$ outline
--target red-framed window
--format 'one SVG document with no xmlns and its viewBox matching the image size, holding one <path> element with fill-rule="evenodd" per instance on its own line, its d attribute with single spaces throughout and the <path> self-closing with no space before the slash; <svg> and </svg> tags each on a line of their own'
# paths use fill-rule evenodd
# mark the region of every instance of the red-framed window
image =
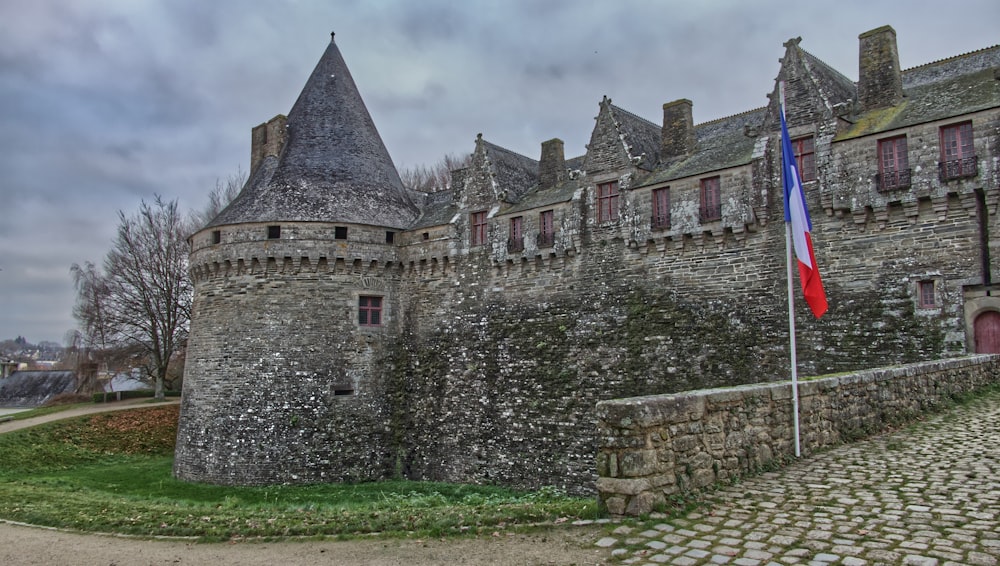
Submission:
<svg viewBox="0 0 1000 566">
<path fill-rule="evenodd" d="M 940 131 L 941 135 L 942 161 L 948 161 L 961 159 L 974 155 L 972 122 L 963 122 L 965 123 L 943 126 Z"/>
<path fill-rule="evenodd" d="M 471 213 L 471 227 L 472 231 L 471 236 L 471 246 L 479 246 L 486 243 L 487 226 L 486 211 L 484 211 Z"/>
<path fill-rule="evenodd" d="M 903 135 L 895 137 L 879 140 L 878 145 L 879 164 L 878 185 L 880 190 L 889 190 L 910 187 L 910 170 L 908 165 L 907 146 L 907 137 Z"/>
<path fill-rule="evenodd" d="M 360 326 L 382 326 L 382 297 L 378 296 L 359 296 L 358 321 Z"/>
<path fill-rule="evenodd" d="M 523 217 L 519 216 L 510 219 L 510 229 L 508 243 L 508 251 L 515 252 L 524 250 L 523 235 Z"/>
<path fill-rule="evenodd" d="M 619 209 L 619 189 L 617 180 L 611 182 L 598 184 L 597 192 L 598 222 L 602 223 L 617 220 Z"/>
<path fill-rule="evenodd" d="M 706 178 L 701 180 L 701 188 L 700 213 L 702 222 L 708 221 L 712 221 L 721 219 L 721 186 L 720 177 L 716 177 Z"/>
<path fill-rule="evenodd" d="M 654 189 L 652 193 L 652 217 L 651 224 L 653 228 L 670 228 L 670 190 L 668 186 L 663 188 Z"/>
<path fill-rule="evenodd" d="M 539 231 L 537 243 L 539 247 L 550 247 L 554 245 L 554 210 L 548 210 L 546 211 L 542 211 L 539 216 Z"/>
<path fill-rule="evenodd" d="M 972 125 L 971 121 L 940 127 L 941 161 L 939 165 L 941 180 L 948 180 L 978 175 L 978 162 L 975 154 Z"/>
<path fill-rule="evenodd" d="M 801 182 L 814 181 L 816 178 L 815 145 L 813 136 L 808 136 L 792 140 L 791 142 L 796 159 Z"/>
<path fill-rule="evenodd" d="M 918 303 L 920 308 L 933 308 L 937 306 L 935 290 L 935 282 L 932 280 L 927 280 L 918 282 Z"/>
</svg>

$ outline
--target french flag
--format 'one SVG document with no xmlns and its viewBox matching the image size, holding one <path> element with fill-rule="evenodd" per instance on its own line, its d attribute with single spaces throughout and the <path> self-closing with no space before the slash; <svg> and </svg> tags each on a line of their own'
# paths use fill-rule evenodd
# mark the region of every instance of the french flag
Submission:
<svg viewBox="0 0 1000 566">
<path fill-rule="evenodd" d="M 785 222 L 790 223 L 794 252 L 798 263 L 800 279 L 806 301 L 817 319 L 821 317 L 829 308 L 813 250 L 811 238 L 811 224 L 796 162 L 788 132 L 783 105 L 780 111 L 782 142 L 782 174 L 784 189 L 784 200 Z"/>
</svg>

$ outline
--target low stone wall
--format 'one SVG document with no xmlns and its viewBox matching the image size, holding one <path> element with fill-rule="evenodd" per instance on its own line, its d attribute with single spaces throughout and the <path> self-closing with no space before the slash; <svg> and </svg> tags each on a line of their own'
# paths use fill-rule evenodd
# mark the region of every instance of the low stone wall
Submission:
<svg viewBox="0 0 1000 566">
<path fill-rule="evenodd" d="M 776 383 L 604 401 L 597 404 L 598 433 L 597 484 L 600 499 L 613 515 L 642 515 L 666 501 L 670 495 L 701 488 L 784 462 L 794 456 L 794 433 L 791 382 Z M 981 355 L 874 370 L 799 382 L 801 451 L 804 456 L 820 448 L 850 441 L 881 431 L 948 403 L 953 397 L 1000 381 L 1000 356 Z"/>
</svg>

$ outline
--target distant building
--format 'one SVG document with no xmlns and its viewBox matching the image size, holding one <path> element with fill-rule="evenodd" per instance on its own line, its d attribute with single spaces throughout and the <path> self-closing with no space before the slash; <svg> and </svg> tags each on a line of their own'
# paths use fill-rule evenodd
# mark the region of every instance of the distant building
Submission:
<svg viewBox="0 0 1000 566">
<path fill-rule="evenodd" d="M 78 382 L 76 374 L 72 371 L 31 371 L 25 370 L 14 372 L 0 380 L 0 407 L 10 408 L 17 407 L 31 408 L 41 406 L 54 397 L 63 394 L 71 394 L 76 392 Z"/>
<path fill-rule="evenodd" d="M 831 311 L 816 322 L 799 299 L 799 358 L 804 376 L 1000 350 L 1000 290 L 995 283 L 1000 121 L 1000 45 L 901 71 L 894 29 L 885 27 L 861 34 L 857 84 L 789 40 L 784 55 L 764 107 L 695 125 L 689 99 L 664 103 L 662 122 L 655 123 L 602 99 L 585 155 L 565 157 L 561 139 L 544 141 L 537 161 L 476 137 L 470 167 L 453 172 L 451 189 L 427 195 L 405 190 L 336 44 L 332 40 L 289 113 L 252 128 L 252 174 L 238 198 L 192 238 L 191 269 L 195 290 L 175 471 L 179 478 L 232 485 L 376 479 L 390 476 L 588 490 L 595 478 L 594 403 L 606 399 L 788 378 L 785 254 L 777 84 L 784 81 L 789 125 L 812 216 L 817 259 L 825 281 Z M 664 84 L 682 84 L 689 77 L 663 76 Z"/>
</svg>

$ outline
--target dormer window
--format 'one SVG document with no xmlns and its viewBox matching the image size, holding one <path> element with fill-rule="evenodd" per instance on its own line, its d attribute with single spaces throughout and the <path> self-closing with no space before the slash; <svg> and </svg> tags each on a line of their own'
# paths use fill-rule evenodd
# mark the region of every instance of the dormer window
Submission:
<svg viewBox="0 0 1000 566">
<path fill-rule="evenodd" d="M 801 182 L 816 181 L 815 145 L 813 136 L 808 136 L 792 140 L 791 142 L 796 159 Z"/>
<path fill-rule="evenodd" d="M 607 183 L 599 184 L 597 188 L 597 197 L 598 219 L 599 223 L 609 222 L 617 220 L 619 215 L 619 189 L 617 180 Z"/>
<path fill-rule="evenodd" d="M 471 246 L 480 246 L 486 244 L 487 226 L 486 211 L 479 211 L 471 214 Z"/>
</svg>

